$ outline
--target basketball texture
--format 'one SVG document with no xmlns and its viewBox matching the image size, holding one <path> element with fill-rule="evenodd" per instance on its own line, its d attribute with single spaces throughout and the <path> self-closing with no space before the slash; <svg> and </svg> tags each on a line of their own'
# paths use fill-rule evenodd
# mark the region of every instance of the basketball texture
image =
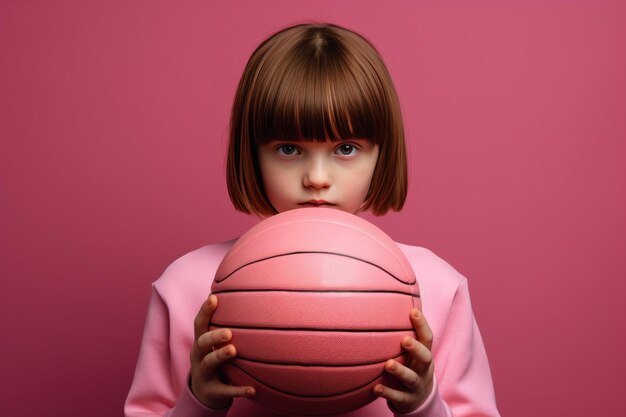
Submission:
<svg viewBox="0 0 626 417">
<path fill-rule="evenodd" d="M 354 410 L 374 400 L 373 387 L 378 383 L 394 385 L 395 379 L 384 372 L 384 362 L 392 358 L 406 364 L 406 358 L 400 346 L 403 335 L 415 336 L 409 317 L 411 307 L 421 308 L 419 291 L 413 271 L 405 257 L 393 240 L 374 225 L 352 214 L 329 208 L 305 208 L 288 211 L 271 217 L 254 226 L 235 243 L 218 268 L 212 288 L 220 301 L 209 328 L 231 328 L 233 335 L 232 342 L 237 348 L 238 356 L 221 367 L 222 374 L 234 385 L 253 385 L 257 392 L 253 400 L 276 410 L 303 415 L 325 415 Z"/>
</svg>

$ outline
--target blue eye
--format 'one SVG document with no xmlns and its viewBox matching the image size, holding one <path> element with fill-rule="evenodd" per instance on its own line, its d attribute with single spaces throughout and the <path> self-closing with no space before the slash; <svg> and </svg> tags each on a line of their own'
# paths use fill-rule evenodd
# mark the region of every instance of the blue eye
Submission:
<svg viewBox="0 0 626 417">
<path fill-rule="evenodd" d="M 359 149 L 358 148 L 358 147 L 353 144 L 346 143 L 348 144 L 343 144 L 339 146 L 336 150 L 336 153 L 342 156 L 351 156 L 357 153 Z"/>
<path fill-rule="evenodd" d="M 289 156 L 298 154 L 299 152 L 298 148 L 294 145 L 289 144 L 285 144 L 277 147 L 277 151 L 280 155 Z"/>
</svg>

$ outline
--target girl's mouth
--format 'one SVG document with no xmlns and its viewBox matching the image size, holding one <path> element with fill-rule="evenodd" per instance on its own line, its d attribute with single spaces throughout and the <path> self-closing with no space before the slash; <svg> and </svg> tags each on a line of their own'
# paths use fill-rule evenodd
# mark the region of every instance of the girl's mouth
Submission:
<svg viewBox="0 0 626 417">
<path fill-rule="evenodd" d="M 308 201 L 301 203 L 299 203 L 299 205 L 308 206 L 317 206 L 315 207 L 324 206 L 334 206 L 335 204 L 327 202 L 328 201 L 322 200 L 308 200 Z"/>
</svg>

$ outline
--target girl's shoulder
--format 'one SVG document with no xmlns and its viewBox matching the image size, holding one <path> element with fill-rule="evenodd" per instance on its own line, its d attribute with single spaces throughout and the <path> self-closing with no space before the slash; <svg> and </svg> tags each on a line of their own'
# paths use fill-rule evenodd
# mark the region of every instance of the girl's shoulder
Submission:
<svg viewBox="0 0 626 417">
<path fill-rule="evenodd" d="M 466 299 L 469 295 L 466 278 L 442 258 L 426 248 L 398 243 L 399 247 L 407 258 L 415 274 L 421 295 L 422 309 L 428 320 L 431 327 L 436 334 L 442 330 L 456 303 Z M 471 315 L 471 309 L 462 310 Z"/>
<path fill-rule="evenodd" d="M 399 247 L 407 258 L 414 271 L 417 279 L 420 284 L 434 285 L 440 288 L 447 287 L 451 290 L 454 290 L 466 280 L 464 276 L 443 259 L 430 250 L 423 247 L 409 245 L 396 242 Z"/>
<path fill-rule="evenodd" d="M 183 288 L 189 291 L 193 291 L 199 287 L 203 289 L 210 286 L 215 272 L 223 258 L 237 239 L 234 239 L 229 241 L 217 243 L 209 244 L 189 252 L 175 260 L 167 267 L 163 273 L 153 284 L 159 292 L 166 293 Z"/>
</svg>

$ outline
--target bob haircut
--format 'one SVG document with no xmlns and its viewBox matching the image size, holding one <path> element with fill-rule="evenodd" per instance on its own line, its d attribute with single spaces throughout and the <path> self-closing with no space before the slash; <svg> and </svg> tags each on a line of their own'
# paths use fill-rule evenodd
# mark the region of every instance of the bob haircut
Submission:
<svg viewBox="0 0 626 417">
<path fill-rule="evenodd" d="M 258 146 L 274 140 L 303 141 L 337 141 L 349 139 L 366 139 L 379 146 L 379 155 L 368 192 L 361 210 L 370 210 L 376 215 L 382 215 L 390 209 L 397 211 L 403 207 L 407 192 L 407 167 L 403 125 L 399 102 L 390 76 L 378 52 L 365 38 L 351 31 L 332 24 L 301 24 L 281 30 L 267 39 L 254 51 L 245 68 L 237 90 L 231 114 L 229 147 L 227 161 L 227 181 L 229 196 L 237 210 L 265 217 L 277 213 L 265 193 L 258 160 Z"/>
</svg>

